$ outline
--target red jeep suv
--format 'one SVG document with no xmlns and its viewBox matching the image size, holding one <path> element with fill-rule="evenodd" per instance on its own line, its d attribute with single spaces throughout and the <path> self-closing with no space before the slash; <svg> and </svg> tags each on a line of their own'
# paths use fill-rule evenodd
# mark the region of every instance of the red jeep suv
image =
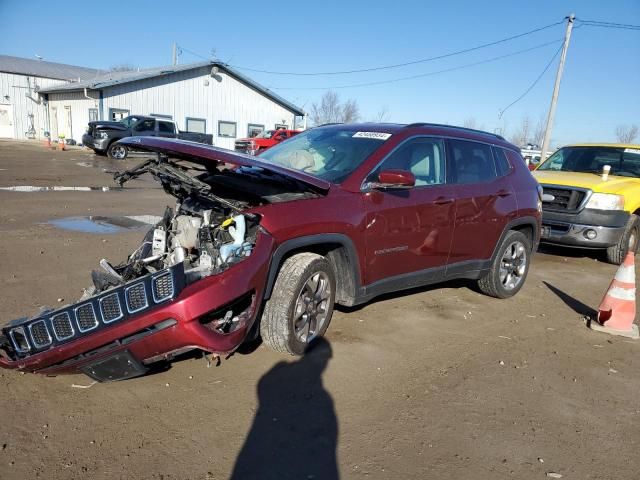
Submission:
<svg viewBox="0 0 640 480">
<path fill-rule="evenodd" d="M 244 342 L 261 336 L 264 342 L 277 351 L 301 355 L 308 344 L 328 329 L 335 303 L 351 306 L 367 302 L 378 295 L 456 278 L 476 279 L 482 292 L 497 298 L 511 297 L 523 287 L 540 232 L 541 193 L 515 146 L 494 134 L 456 127 L 423 123 L 407 125 L 375 124 L 336 124 L 309 129 L 255 157 L 205 145 L 154 137 L 134 137 L 121 140 L 125 146 L 149 152 L 149 160 L 114 177 L 120 183 L 149 172 L 177 202 L 175 209 L 167 207 L 162 220 L 149 231 L 140 246 L 117 266 L 101 260 L 101 270 L 91 272 L 93 284 L 76 303 L 8 323 L 0 337 L 0 366 L 49 374 L 82 372 L 99 381 L 119 380 L 144 374 L 154 364 L 195 348 L 216 354 L 231 353 Z"/>
</svg>

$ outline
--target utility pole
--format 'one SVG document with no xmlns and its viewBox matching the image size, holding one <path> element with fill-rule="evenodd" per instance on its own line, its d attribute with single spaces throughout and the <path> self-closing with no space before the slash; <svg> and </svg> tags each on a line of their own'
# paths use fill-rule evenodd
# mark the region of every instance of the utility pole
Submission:
<svg viewBox="0 0 640 480">
<path fill-rule="evenodd" d="M 172 58 L 172 65 L 175 66 L 177 65 L 177 46 L 176 42 L 173 43 Z"/>
<path fill-rule="evenodd" d="M 575 14 L 572 13 L 567 19 L 567 24 L 563 47 L 557 72 L 551 103 L 547 119 L 541 153 L 541 158 L 543 161 L 546 157 L 546 153 L 549 147 L 554 120 L 556 107 L 566 56 L 575 19 Z"/>
</svg>

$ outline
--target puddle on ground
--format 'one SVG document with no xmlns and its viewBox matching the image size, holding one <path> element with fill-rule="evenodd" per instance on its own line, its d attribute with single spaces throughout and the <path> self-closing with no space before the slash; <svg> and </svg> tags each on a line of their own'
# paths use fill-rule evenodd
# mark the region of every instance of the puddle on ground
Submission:
<svg viewBox="0 0 640 480">
<path fill-rule="evenodd" d="M 59 191 L 104 191 L 102 192 L 122 190 L 124 189 L 122 187 L 94 186 L 87 187 L 81 186 L 35 186 L 24 185 L 20 186 L 0 187 L 0 190 L 20 192 L 36 192 Z"/>
<path fill-rule="evenodd" d="M 51 220 L 46 223 L 56 226 L 57 228 L 79 232 L 101 234 L 114 234 L 123 232 L 129 230 L 144 230 L 157 223 L 163 218 L 159 216 L 147 215 L 139 215 L 137 216 L 126 216 L 114 217 L 98 216 L 76 217 L 68 217 L 60 219 Z"/>
</svg>

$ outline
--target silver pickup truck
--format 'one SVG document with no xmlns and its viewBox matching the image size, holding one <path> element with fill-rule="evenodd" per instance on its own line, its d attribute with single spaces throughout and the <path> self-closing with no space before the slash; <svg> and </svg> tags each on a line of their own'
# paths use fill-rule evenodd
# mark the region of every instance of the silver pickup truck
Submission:
<svg viewBox="0 0 640 480">
<path fill-rule="evenodd" d="M 130 148 L 117 142 L 123 138 L 137 136 L 152 136 L 170 138 L 174 138 L 207 144 L 213 144 L 213 135 L 201 133 L 180 131 L 176 123 L 170 120 L 160 119 L 154 117 L 138 115 L 130 115 L 119 121 L 95 121 L 89 122 L 86 133 L 82 137 L 83 145 L 92 149 L 96 154 L 107 155 L 114 159 L 126 159 Z"/>
</svg>

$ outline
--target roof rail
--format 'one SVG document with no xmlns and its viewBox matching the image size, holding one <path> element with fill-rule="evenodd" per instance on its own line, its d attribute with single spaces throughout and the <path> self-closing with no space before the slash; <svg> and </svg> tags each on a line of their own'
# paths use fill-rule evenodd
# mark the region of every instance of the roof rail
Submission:
<svg viewBox="0 0 640 480">
<path fill-rule="evenodd" d="M 453 125 L 440 124 L 423 122 L 419 122 L 406 125 L 405 128 L 422 127 L 422 126 L 431 127 L 439 127 L 450 128 L 458 130 L 465 131 L 487 135 L 497 138 L 501 140 L 505 140 L 505 138 L 500 135 L 493 133 L 481 130 L 464 127 L 457 126 Z"/>
</svg>

